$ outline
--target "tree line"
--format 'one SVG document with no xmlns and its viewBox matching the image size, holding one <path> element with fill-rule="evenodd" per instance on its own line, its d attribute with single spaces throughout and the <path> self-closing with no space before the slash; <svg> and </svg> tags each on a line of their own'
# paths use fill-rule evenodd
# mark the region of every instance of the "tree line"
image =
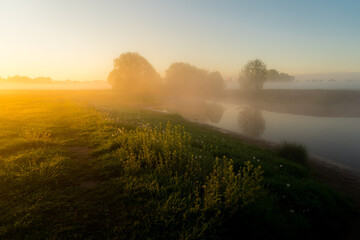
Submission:
<svg viewBox="0 0 360 240">
<path fill-rule="evenodd" d="M 114 60 L 114 67 L 108 77 L 109 84 L 116 90 L 122 90 L 128 93 L 144 94 L 145 93 L 157 94 L 165 91 L 176 96 L 196 96 L 213 97 L 221 94 L 225 87 L 224 79 L 219 71 L 211 72 L 199 68 L 188 63 L 178 62 L 171 64 L 165 73 L 165 77 L 161 79 L 160 75 L 148 61 L 148 60 L 139 54 L 134 52 L 128 52 L 122 54 Z M 241 70 L 238 79 L 238 81 L 242 89 L 251 90 L 258 90 L 263 88 L 265 81 L 288 81 L 294 79 L 287 74 L 281 73 L 274 69 L 268 70 L 264 62 L 259 59 L 255 59 L 248 62 Z"/>
<path fill-rule="evenodd" d="M 49 77 L 41 77 L 31 78 L 26 76 L 22 76 L 17 75 L 13 76 L 10 76 L 6 78 L 1 78 L 0 76 L 0 82 L 13 83 L 31 83 L 42 84 L 51 83 L 54 81 Z"/>
</svg>

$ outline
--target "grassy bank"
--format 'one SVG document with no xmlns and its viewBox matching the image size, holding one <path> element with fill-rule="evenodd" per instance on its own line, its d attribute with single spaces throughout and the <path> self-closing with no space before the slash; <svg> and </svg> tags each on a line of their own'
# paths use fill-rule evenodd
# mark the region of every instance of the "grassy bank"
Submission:
<svg viewBox="0 0 360 240">
<path fill-rule="evenodd" d="M 54 92 L 50 95 L 13 93 L 0 94 L 0 238 L 5 239 L 207 239 L 211 238 L 226 239 L 234 238 L 259 239 L 337 239 L 343 236 L 353 211 L 348 201 L 327 187 L 313 180 L 307 168 L 279 157 L 277 153 L 254 146 L 206 127 L 187 122 L 179 116 L 147 111 L 126 104 L 112 103 L 108 99 L 96 107 L 87 105 L 71 99 L 85 99 L 85 93 L 68 96 Z"/>
</svg>

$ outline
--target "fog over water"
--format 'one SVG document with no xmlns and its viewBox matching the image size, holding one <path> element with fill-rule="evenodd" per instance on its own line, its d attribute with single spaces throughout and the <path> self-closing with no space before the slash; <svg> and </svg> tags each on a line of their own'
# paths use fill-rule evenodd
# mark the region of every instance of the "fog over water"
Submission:
<svg viewBox="0 0 360 240">
<path fill-rule="evenodd" d="M 216 127 L 254 137 L 258 137 L 267 140 L 279 143 L 284 140 L 304 144 L 311 153 L 327 158 L 334 162 L 360 171 L 360 150 L 359 146 L 360 138 L 360 118 L 356 117 L 349 118 L 339 117 L 319 117 L 281 113 L 260 110 L 246 105 L 216 102 L 208 102 L 200 108 L 196 104 L 194 108 L 190 105 L 184 106 L 176 112 L 191 120 L 205 123 Z M 211 113 L 216 113 L 216 118 L 210 119 Z M 208 109 L 205 111 L 199 111 L 199 109 Z"/>
<path fill-rule="evenodd" d="M 282 82 L 266 82 L 264 85 L 264 89 L 314 89 L 335 90 L 360 90 L 360 80 L 341 80 L 337 81 L 327 80 L 309 80 L 305 81 Z M 237 81 L 226 81 L 226 89 L 238 89 L 239 85 Z"/>
</svg>

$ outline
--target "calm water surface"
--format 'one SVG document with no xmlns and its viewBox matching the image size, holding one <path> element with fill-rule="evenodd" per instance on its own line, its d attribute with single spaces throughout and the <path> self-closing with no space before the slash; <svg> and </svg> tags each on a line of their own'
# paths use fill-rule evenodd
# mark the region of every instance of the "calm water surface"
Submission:
<svg viewBox="0 0 360 240">
<path fill-rule="evenodd" d="M 352 168 L 360 172 L 360 118 L 326 117 L 317 117 L 279 113 L 258 110 L 248 106 L 231 104 L 217 103 L 207 103 L 202 106 L 197 106 L 198 109 L 193 109 L 190 115 L 186 110 L 178 112 L 185 117 L 212 125 L 227 130 L 238 132 L 243 134 L 276 142 L 280 142 L 284 140 L 301 143 L 306 146 L 310 152 L 335 162 Z"/>
</svg>

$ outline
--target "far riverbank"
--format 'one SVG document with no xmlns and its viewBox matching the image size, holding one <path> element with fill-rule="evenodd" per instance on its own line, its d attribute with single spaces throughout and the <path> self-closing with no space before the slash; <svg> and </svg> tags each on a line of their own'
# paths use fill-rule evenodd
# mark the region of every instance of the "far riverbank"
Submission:
<svg viewBox="0 0 360 240">
<path fill-rule="evenodd" d="M 257 92 L 250 92 L 239 90 L 225 90 L 223 100 L 230 103 L 246 103 L 258 109 L 274 112 L 326 117 L 360 117 L 360 91 L 356 90 L 299 90 L 277 89 L 265 89 Z"/>
</svg>

